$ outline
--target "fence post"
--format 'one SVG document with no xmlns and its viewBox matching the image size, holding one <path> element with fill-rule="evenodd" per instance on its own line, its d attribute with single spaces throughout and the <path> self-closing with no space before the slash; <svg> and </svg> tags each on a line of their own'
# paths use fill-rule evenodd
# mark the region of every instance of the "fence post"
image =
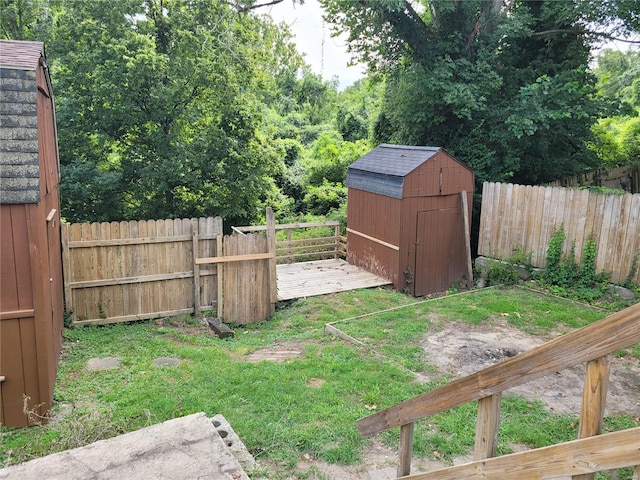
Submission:
<svg viewBox="0 0 640 480">
<path fill-rule="evenodd" d="M 334 229 L 335 241 L 335 248 L 334 259 L 338 259 L 339 258 L 340 248 L 340 224 L 336 225 Z"/>
<path fill-rule="evenodd" d="M 222 263 L 216 264 L 217 288 L 217 298 L 216 303 L 217 317 L 222 321 L 224 317 L 223 304 L 224 306 L 223 297 L 223 272 L 224 268 Z M 216 257 L 223 257 L 223 236 L 220 232 L 216 238 Z"/>
<path fill-rule="evenodd" d="M 411 467 L 413 443 L 414 423 L 413 422 L 400 426 L 400 440 L 399 461 L 397 475 L 399 477 L 405 476 L 410 474 Z"/>
<path fill-rule="evenodd" d="M 269 271 L 270 295 L 270 315 L 275 314 L 275 307 L 277 300 L 277 278 L 276 263 L 277 261 L 275 248 L 276 244 L 275 231 L 275 219 L 273 211 L 269 206 L 266 210 L 267 230 L 267 241 L 268 253 L 273 254 L 273 258 L 268 259 Z"/>
<path fill-rule="evenodd" d="M 578 434 L 578 438 L 586 438 L 592 436 L 599 435 L 601 431 L 608 387 L 609 375 L 611 359 L 611 355 L 606 355 L 590 361 L 587 364 Z M 572 476 L 572 480 L 593 480 L 595 477 L 595 473 L 590 473 Z"/>
<path fill-rule="evenodd" d="M 196 317 L 199 317 L 201 312 L 200 307 L 201 303 L 200 290 L 200 267 L 197 262 L 199 246 L 198 240 L 198 225 L 196 221 L 192 221 L 192 236 L 193 278 L 194 300 L 194 313 Z"/>
<path fill-rule="evenodd" d="M 460 193 L 461 197 L 461 203 L 463 222 L 463 229 L 465 250 L 467 269 L 467 286 L 470 291 L 473 287 L 473 273 L 470 242 L 470 224 L 468 210 L 467 192 L 463 189 Z"/>
<path fill-rule="evenodd" d="M 62 267 L 63 273 L 64 297 L 65 312 L 70 316 L 73 309 L 73 305 L 72 290 L 70 284 L 74 279 L 72 277 L 72 271 L 71 258 L 69 246 L 70 236 L 70 224 L 66 223 L 61 223 L 61 236 L 63 253 L 62 256 L 63 263 Z"/>
<path fill-rule="evenodd" d="M 497 450 L 497 444 L 501 405 L 501 392 L 483 398 L 478 401 L 477 414 L 477 420 L 474 451 L 473 457 L 474 461 L 495 457 Z"/>
</svg>

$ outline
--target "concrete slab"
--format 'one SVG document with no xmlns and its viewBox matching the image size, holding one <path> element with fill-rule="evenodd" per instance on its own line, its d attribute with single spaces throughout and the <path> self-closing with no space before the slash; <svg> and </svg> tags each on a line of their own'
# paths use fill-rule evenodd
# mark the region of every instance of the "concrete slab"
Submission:
<svg viewBox="0 0 640 480">
<path fill-rule="evenodd" d="M 0 470 L 0 479 L 17 480 L 43 478 L 50 480 L 67 480 L 72 478 L 78 480 L 146 480 L 150 479 L 167 480 L 206 479 L 235 480 L 250 480 L 210 420 L 202 412 L 166 422 L 86 446 L 52 455 Z"/>
<path fill-rule="evenodd" d="M 181 363 L 180 359 L 172 357 L 157 357 L 159 358 L 155 358 L 152 362 L 154 366 L 159 366 L 170 367 L 177 366 Z"/>
<path fill-rule="evenodd" d="M 120 364 L 120 358 L 116 357 L 106 357 L 102 358 L 92 358 L 88 360 L 87 367 L 88 370 L 108 370 L 118 368 Z"/>
</svg>

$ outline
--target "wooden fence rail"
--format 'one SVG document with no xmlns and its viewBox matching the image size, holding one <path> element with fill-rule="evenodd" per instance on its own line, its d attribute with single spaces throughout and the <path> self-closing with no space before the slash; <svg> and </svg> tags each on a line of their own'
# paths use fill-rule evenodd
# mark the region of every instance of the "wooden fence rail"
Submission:
<svg viewBox="0 0 640 480">
<path fill-rule="evenodd" d="M 531 253 L 532 266 L 541 268 L 546 266 L 546 253 L 553 231 L 563 227 L 566 234 L 563 250 L 567 255 L 575 241 L 576 262 L 580 265 L 584 246 L 589 238 L 593 238 L 597 246 L 596 270 L 610 272 L 613 283 L 623 284 L 628 277 L 636 255 L 640 255 L 640 194 L 610 195 L 569 188 L 528 186 L 484 182 L 478 251 L 479 255 L 503 259 L 511 258 L 514 246 L 520 246 L 526 254 Z M 640 283 L 640 269 L 637 269 L 633 278 Z"/>
<path fill-rule="evenodd" d="M 284 239 L 276 237 L 276 260 L 279 264 L 292 262 L 333 258 L 346 258 L 346 238 L 340 235 L 340 224 L 336 221 L 326 221 L 322 222 L 313 222 L 281 224 L 275 226 L 276 235 L 283 230 L 286 234 Z M 334 231 L 333 235 L 323 235 L 318 237 L 293 239 L 293 230 L 316 229 L 326 228 Z M 242 234 L 250 232 L 260 232 L 266 230 L 267 226 L 244 226 L 232 228 L 234 231 Z"/>
<path fill-rule="evenodd" d="M 547 375 L 587 362 L 578 436 L 582 439 L 598 435 L 602 426 L 609 375 L 610 355 L 618 349 L 626 348 L 640 342 L 640 303 L 504 361 L 358 420 L 356 424 L 362 436 L 371 436 L 395 427 L 400 427 L 400 446 L 398 476 L 410 475 L 414 422 L 471 401 L 478 400 L 474 461 L 465 465 L 407 477 L 412 479 L 451 478 L 483 478 L 508 479 L 531 478 L 554 478 L 555 474 L 586 474 L 590 476 L 575 476 L 574 479 L 592 479 L 591 472 L 640 465 L 640 427 L 601 437 L 597 440 L 563 444 L 539 450 L 487 460 L 495 456 L 498 437 L 501 397 L 503 391 Z M 618 452 L 606 461 L 605 452 Z"/>
<path fill-rule="evenodd" d="M 551 186 L 573 187 L 584 186 L 596 186 L 617 189 L 621 189 L 633 193 L 640 193 L 640 163 L 633 165 L 628 165 L 605 170 L 596 170 L 581 175 L 565 178 L 549 184 Z"/>
</svg>

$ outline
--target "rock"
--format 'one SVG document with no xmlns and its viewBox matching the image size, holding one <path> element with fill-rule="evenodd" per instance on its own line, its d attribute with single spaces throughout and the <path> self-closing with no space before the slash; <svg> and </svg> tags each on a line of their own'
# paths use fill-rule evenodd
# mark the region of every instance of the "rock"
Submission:
<svg viewBox="0 0 640 480">
<path fill-rule="evenodd" d="M 616 294 L 620 296 L 623 300 L 627 301 L 631 301 L 635 299 L 636 296 L 635 292 L 629 289 L 622 286 L 617 285 L 613 285 L 613 289 Z"/>
<path fill-rule="evenodd" d="M 106 357 L 102 358 L 92 358 L 88 360 L 87 367 L 88 370 L 108 370 L 118 368 L 120 364 L 120 358 L 116 357 Z"/>
<path fill-rule="evenodd" d="M 159 357 L 154 359 L 152 363 L 153 363 L 154 366 L 164 366 L 169 367 L 178 366 L 180 363 L 180 359 L 171 357 Z"/>
</svg>

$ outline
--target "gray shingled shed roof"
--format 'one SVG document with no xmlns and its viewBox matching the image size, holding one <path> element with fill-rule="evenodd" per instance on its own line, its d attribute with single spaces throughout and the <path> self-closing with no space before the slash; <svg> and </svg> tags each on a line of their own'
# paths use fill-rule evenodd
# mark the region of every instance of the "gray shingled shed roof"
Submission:
<svg viewBox="0 0 640 480">
<path fill-rule="evenodd" d="M 402 198 L 404 182 L 404 177 L 433 156 L 443 148 L 438 147 L 393 145 L 389 144 L 382 144 L 377 147 L 354 162 L 349 166 L 347 174 L 347 187 L 353 188 L 400 199 Z"/>
<path fill-rule="evenodd" d="M 37 98 L 36 71 L 44 54 L 42 42 L 26 42 L 1 40 L 0 45 L 0 203 L 38 203 L 40 199 L 40 189 L 38 151 Z"/>
</svg>

